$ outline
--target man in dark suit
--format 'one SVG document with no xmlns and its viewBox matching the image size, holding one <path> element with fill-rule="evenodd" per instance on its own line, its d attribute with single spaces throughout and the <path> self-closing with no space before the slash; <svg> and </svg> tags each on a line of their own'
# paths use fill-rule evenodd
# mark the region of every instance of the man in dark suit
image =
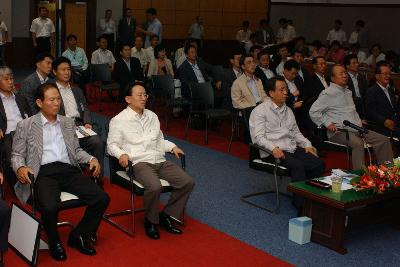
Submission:
<svg viewBox="0 0 400 267">
<path fill-rule="evenodd" d="M 137 58 L 131 56 L 131 49 L 129 45 L 125 43 L 120 46 L 120 58 L 118 58 L 115 64 L 114 75 L 114 79 L 120 84 L 119 101 L 122 103 L 124 100 L 127 93 L 129 83 L 137 81 L 144 81 L 144 77 L 140 62 Z"/>
<path fill-rule="evenodd" d="M 59 57 L 52 63 L 53 67 L 53 72 L 56 78 L 56 84 L 60 92 L 62 102 L 60 108 L 60 114 L 74 119 L 76 126 L 83 126 L 87 129 L 92 130 L 92 123 L 91 114 L 88 108 L 86 100 L 82 91 L 80 88 L 72 87 L 69 82 L 71 77 L 71 67 L 69 59 L 63 57 Z M 79 143 L 82 148 L 89 153 L 95 156 L 103 168 L 104 158 L 105 144 L 97 134 L 90 136 L 79 138 Z M 102 183 L 103 173 L 102 171 L 98 182 Z"/>
<path fill-rule="evenodd" d="M 51 74 L 52 68 L 51 63 L 52 65 L 53 58 L 50 54 L 42 53 L 37 55 L 35 59 L 36 71 L 24 79 L 21 83 L 21 87 L 18 91 L 18 94 L 26 98 L 32 111 L 32 112 L 36 113 L 38 110 L 35 104 L 34 99 L 37 87 L 42 84 L 49 80 L 49 75 Z"/>
<path fill-rule="evenodd" d="M 98 176 L 100 172 L 100 165 L 97 159 L 80 148 L 75 131 L 75 123 L 72 119 L 58 114 L 62 102 L 59 90 L 55 84 L 48 83 L 40 86 L 37 91 L 36 98 L 36 103 L 40 109 L 39 113 L 18 123 L 14 139 L 12 151 L 12 166 L 19 180 L 16 187 L 16 196 L 25 204 L 31 195 L 30 185 L 35 187 L 35 202 L 41 209 L 41 220 L 48 238 L 50 255 L 57 261 L 65 261 L 67 257 L 59 236 L 57 228 L 58 206 L 61 190 L 75 195 L 87 206 L 84 216 L 76 227 L 71 231 L 68 241 L 68 246 L 77 248 L 79 252 L 88 255 L 95 255 L 96 251 L 91 240 L 95 236 L 103 215 L 109 203 L 109 196 L 89 179 L 83 176 L 79 164 L 89 164 L 89 168 L 94 176 Z"/>
<path fill-rule="evenodd" d="M 134 17 L 132 15 L 132 11 L 130 8 L 126 8 L 125 11 L 125 16 L 119 20 L 118 27 L 118 32 L 120 40 L 121 45 L 122 44 L 126 43 L 127 44 L 131 47 L 133 47 L 136 27 L 136 21 Z"/>
<path fill-rule="evenodd" d="M 356 110 L 362 120 L 365 118 L 365 96 L 368 86 L 368 82 L 366 76 L 360 73 L 359 72 L 359 64 L 358 59 L 356 54 L 350 54 L 345 57 L 344 62 L 345 67 L 349 75 L 348 83 L 348 87 L 352 92 L 353 99 L 356 107 Z"/>
<path fill-rule="evenodd" d="M 265 49 L 262 49 L 257 55 L 258 60 L 259 64 L 257 65 L 255 70 L 254 75 L 262 81 L 265 90 L 266 87 L 267 89 L 267 81 L 272 78 L 276 76 L 275 75 L 274 71 L 269 68 L 270 64 L 270 56 L 269 52 Z"/>
<path fill-rule="evenodd" d="M 286 100 L 286 105 L 291 108 L 292 108 L 295 114 L 303 107 L 303 84 L 302 79 L 298 75 L 300 68 L 300 66 L 295 60 L 291 59 L 286 61 L 284 65 L 283 76 L 288 86 L 288 96 Z"/>
<path fill-rule="evenodd" d="M 391 69 L 389 64 L 385 61 L 381 61 L 376 64 L 375 75 L 376 83 L 367 90 L 365 98 L 366 106 L 366 118 L 378 126 L 374 129 L 378 132 L 388 136 L 395 135 L 397 138 L 400 134 L 399 128 L 400 124 L 399 113 L 399 107 L 394 94 L 394 88 L 390 85 L 391 75 Z"/>
<path fill-rule="evenodd" d="M 181 65 L 178 69 L 178 75 L 180 80 L 182 84 L 182 94 L 186 96 L 190 96 L 189 89 L 189 83 L 202 83 L 212 81 L 214 84 L 216 90 L 221 90 L 221 79 L 213 67 L 197 57 L 197 46 L 190 44 L 185 47 L 184 51 L 187 56 L 185 61 Z"/>
<path fill-rule="evenodd" d="M 11 69 L 3 65 L 0 69 L 0 137 L 1 165 L 9 186 L 13 188 L 17 181 L 15 174 L 11 168 L 11 159 L 12 139 L 18 122 L 32 115 L 31 110 L 25 98 L 19 95 L 16 95 L 12 92 L 15 90 L 13 76 Z"/>
<path fill-rule="evenodd" d="M 232 107 L 231 94 L 231 88 L 233 83 L 242 73 L 242 71 L 240 67 L 240 60 L 241 54 L 239 51 L 235 51 L 235 52 L 231 54 L 230 61 L 231 67 L 224 70 L 222 82 L 222 90 L 221 90 L 224 96 L 226 101 L 224 101 L 224 106 L 227 106 Z"/>
<path fill-rule="evenodd" d="M 265 19 L 261 19 L 259 23 L 259 29 L 255 31 L 255 33 L 257 37 L 257 43 L 262 45 L 266 45 L 275 43 L 275 35 L 273 30 L 269 25 L 267 20 Z"/>
<path fill-rule="evenodd" d="M 325 77 L 327 70 L 327 66 L 325 58 L 321 56 L 316 56 L 312 61 L 313 68 L 314 72 L 305 82 L 304 99 L 304 104 L 307 112 L 318 97 L 321 92 L 329 86 L 329 81 Z"/>
</svg>

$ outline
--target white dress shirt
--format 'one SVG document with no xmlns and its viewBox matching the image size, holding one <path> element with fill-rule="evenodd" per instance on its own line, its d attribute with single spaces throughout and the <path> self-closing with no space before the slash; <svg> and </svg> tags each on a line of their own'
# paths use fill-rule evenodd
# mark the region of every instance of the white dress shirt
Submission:
<svg viewBox="0 0 400 267">
<path fill-rule="evenodd" d="M 96 50 L 92 53 L 91 62 L 91 64 L 107 64 L 111 65 L 115 63 L 116 61 L 111 51 L 106 49 L 104 49 L 104 50 L 100 48 Z"/>
<path fill-rule="evenodd" d="M 198 81 L 198 83 L 202 83 L 206 82 L 206 81 L 196 61 L 193 65 L 192 63 L 188 61 L 188 62 L 191 66 L 195 74 Z"/>
<path fill-rule="evenodd" d="M 331 29 L 333 30 L 330 30 L 327 36 L 326 40 L 330 42 L 330 43 L 335 40 L 339 41 L 340 44 L 342 44 L 347 41 L 346 33 L 341 29 L 340 28 L 337 32 L 335 29 Z"/>
<path fill-rule="evenodd" d="M 61 83 L 56 82 L 56 84 L 60 92 L 64 106 L 65 112 L 65 116 L 71 118 L 80 118 L 80 114 L 79 113 L 77 104 L 70 85 L 69 84 L 65 87 L 60 84 Z"/>
<path fill-rule="evenodd" d="M 144 48 L 142 48 L 138 51 L 136 47 L 132 47 L 131 52 L 131 57 L 135 57 L 135 58 L 139 59 L 139 60 L 141 64 L 142 69 L 144 70 L 145 65 L 149 63 L 151 60 L 147 52 Z"/>
<path fill-rule="evenodd" d="M 378 86 L 383 90 L 387 98 L 391 105 L 392 106 L 394 105 L 392 104 L 388 89 L 390 88 L 390 85 L 389 85 L 385 87 L 384 87 L 378 82 L 377 81 Z"/>
<path fill-rule="evenodd" d="M 57 114 L 57 120 L 51 123 L 44 117 L 42 113 L 41 114 L 43 129 L 43 149 L 42 160 L 41 165 L 43 165 L 54 162 L 61 162 L 71 164 L 69 158 L 68 153 L 63 136 L 61 128 L 60 121 Z"/>
<path fill-rule="evenodd" d="M 30 30 L 30 32 L 34 33 L 36 34 L 36 38 L 41 37 L 50 37 L 52 33 L 56 32 L 55 31 L 55 27 L 51 19 L 48 18 L 44 19 L 43 19 L 39 17 L 33 20 L 32 23 Z"/>
<path fill-rule="evenodd" d="M 269 79 L 270 79 L 274 77 L 275 76 L 274 74 L 270 69 L 264 68 L 260 66 L 259 67 L 263 72 L 266 76 L 268 80 Z"/>
<path fill-rule="evenodd" d="M 37 70 L 36 72 L 37 74 L 41 84 L 43 84 L 47 82 L 48 81 L 48 77 L 46 76 L 47 77 L 43 77 Z"/>
<path fill-rule="evenodd" d="M 257 144 L 271 151 L 278 146 L 282 150 L 292 153 L 296 150 L 297 146 L 304 148 L 312 146 L 311 142 L 303 136 L 298 127 L 296 121 L 293 111 L 284 104 L 283 106 L 279 107 L 270 99 L 266 100 L 266 101 L 254 108 L 250 116 L 249 121 L 250 133 L 253 143 Z M 261 157 L 266 157 L 270 154 L 260 151 Z"/>
<path fill-rule="evenodd" d="M 320 80 L 323 85 L 325 89 L 328 88 L 328 85 L 324 76 L 322 76 L 319 74 L 315 72 L 315 73 Z"/>
<path fill-rule="evenodd" d="M 8 30 L 4 21 L 0 21 L 0 46 L 3 45 L 5 45 L 7 41 L 7 40 L 4 39 L 3 41 L 3 34 L 5 37 L 5 33 L 9 31 Z"/>
<path fill-rule="evenodd" d="M 295 92 L 299 90 L 298 89 L 295 83 L 293 82 L 295 81 L 290 81 L 286 79 L 288 78 L 284 77 L 286 82 L 288 86 L 288 88 L 291 94 L 294 95 Z M 294 97 L 295 99 L 296 102 L 298 98 L 297 96 Z"/>
<path fill-rule="evenodd" d="M 153 164 L 160 163 L 165 161 L 165 152 L 170 152 L 175 146 L 175 144 L 169 141 L 165 140 L 162 132 L 160 129 L 160 123 L 156 114 L 149 110 L 145 109 L 142 117 L 128 106 L 110 121 L 109 132 L 107 140 L 107 152 L 112 156 L 118 158 L 123 154 L 127 154 L 134 165 L 140 162 L 145 162 Z"/>
<path fill-rule="evenodd" d="M 353 83 L 355 92 L 356 93 L 356 97 L 361 98 L 360 89 L 359 90 L 358 79 L 358 73 L 355 74 L 355 75 L 349 72 L 350 73 L 348 73 Z"/>
<path fill-rule="evenodd" d="M 116 32 L 116 25 L 114 20 L 110 18 L 107 22 L 105 18 L 101 18 L 99 22 L 100 30 L 101 30 L 101 34 L 115 34 Z"/>
<path fill-rule="evenodd" d="M 7 125 L 5 134 L 9 134 L 11 132 L 16 130 L 16 127 L 17 123 L 23 119 L 22 116 L 15 99 L 15 96 L 12 92 L 10 97 L 5 96 L 2 92 L 0 95 L 7 119 Z M 28 115 L 24 114 L 25 118 L 26 117 Z"/>
</svg>

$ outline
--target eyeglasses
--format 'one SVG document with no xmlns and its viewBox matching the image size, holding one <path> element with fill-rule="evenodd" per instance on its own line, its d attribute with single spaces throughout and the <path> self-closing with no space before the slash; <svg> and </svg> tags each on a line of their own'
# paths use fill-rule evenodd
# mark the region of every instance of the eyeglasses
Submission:
<svg viewBox="0 0 400 267">
<path fill-rule="evenodd" d="M 135 96 L 139 98 L 146 98 L 146 99 L 150 96 L 147 94 L 136 94 Z"/>
</svg>

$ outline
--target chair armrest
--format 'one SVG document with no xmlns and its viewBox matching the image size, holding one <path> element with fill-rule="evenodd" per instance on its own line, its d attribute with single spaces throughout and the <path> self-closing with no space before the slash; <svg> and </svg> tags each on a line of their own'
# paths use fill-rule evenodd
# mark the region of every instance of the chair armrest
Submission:
<svg viewBox="0 0 400 267">
<path fill-rule="evenodd" d="M 268 149 L 253 143 L 250 143 L 249 145 L 254 148 L 258 149 L 265 152 L 269 154 L 272 154 L 272 151 Z M 280 159 L 276 158 L 275 159 L 275 165 L 278 165 L 280 163 Z"/>
<path fill-rule="evenodd" d="M 180 155 L 181 166 L 184 171 L 186 167 L 186 161 L 185 154 L 181 154 L 183 155 Z M 172 152 L 168 152 L 168 153 L 173 154 Z"/>
</svg>

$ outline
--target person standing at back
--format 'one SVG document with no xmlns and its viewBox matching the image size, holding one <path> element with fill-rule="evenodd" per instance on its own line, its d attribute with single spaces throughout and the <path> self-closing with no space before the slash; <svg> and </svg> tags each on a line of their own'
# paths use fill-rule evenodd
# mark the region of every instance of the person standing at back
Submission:
<svg viewBox="0 0 400 267">
<path fill-rule="evenodd" d="M 158 38 L 158 42 L 161 43 L 162 39 L 162 30 L 163 32 L 162 24 L 158 18 L 157 17 L 157 10 L 154 8 L 150 8 L 146 10 L 147 25 L 146 29 L 140 28 L 138 28 L 138 31 L 145 35 L 145 46 L 143 47 L 147 48 L 150 46 L 150 42 L 151 36 L 156 35 Z"/>
<path fill-rule="evenodd" d="M 122 44 L 127 44 L 131 47 L 133 47 L 136 28 L 136 21 L 132 14 L 132 10 L 130 8 L 126 8 L 125 11 L 125 15 L 119 20 L 118 27 L 118 33 L 121 45 Z"/>
<path fill-rule="evenodd" d="M 32 37 L 33 45 L 36 50 L 36 54 L 43 53 L 50 53 L 52 47 L 55 43 L 55 27 L 51 19 L 48 18 L 48 12 L 49 12 L 47 8 L 43 6 L 39 8 L 39 17 L 33 20 L 31 25 L 30 32 L 32 33 Z"/>
<path fill-rule="evenodd" d="M 105 12 L 105 17 L 100 19 L 99 24 L 100 31 L 100 35 L 106 37 L 108 45 L 107 48 L 108 49 L 114 53 L 115 36 L 116 32 L 116 24 L 114 20 L 112 18 L 112 10 L 108 8 Z"/>
<path fill-rule="evenodd" d="M 8 30 L 6 25 L 4 21 L 3 21 L 0 16 L 0 65 L 6 65 L 5 60 L 5 47 L 8 40 Z M 1 11 L 0 14 L 1 16 Z"/>
</svg>

